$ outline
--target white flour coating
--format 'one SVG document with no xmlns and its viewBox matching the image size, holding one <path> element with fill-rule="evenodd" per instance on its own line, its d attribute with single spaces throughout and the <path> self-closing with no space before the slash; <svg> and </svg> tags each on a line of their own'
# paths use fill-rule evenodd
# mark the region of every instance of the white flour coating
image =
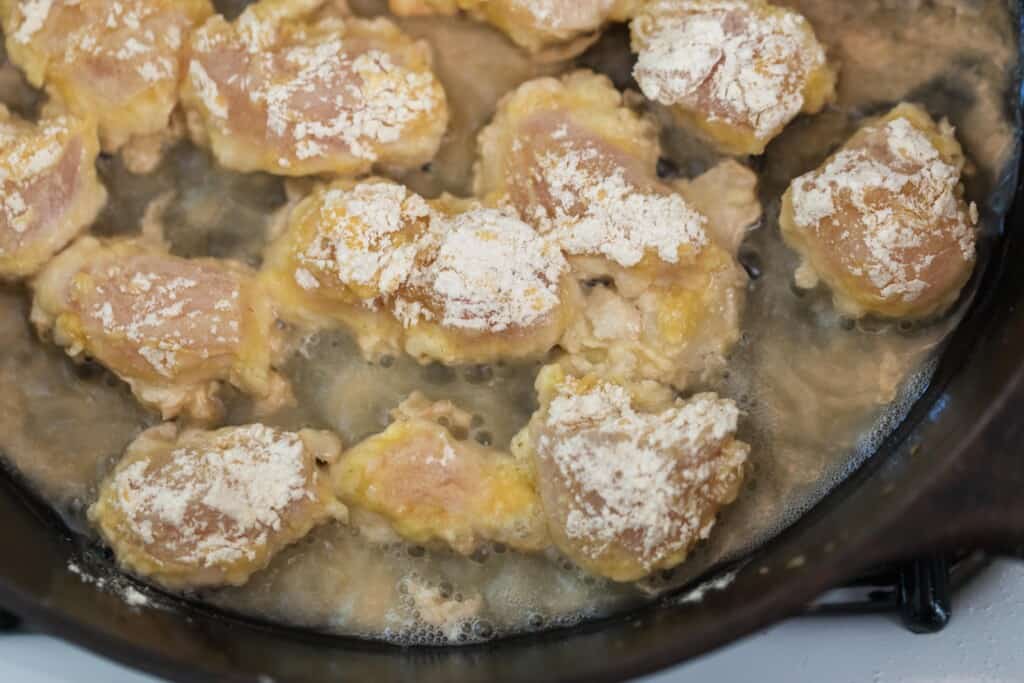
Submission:
<svg viewBox="0 0 1024 683">
<path fill-rule="evenodd" d="M 739 412 L 734 402 L 703 393 L 659 413 L 644 413 L 634 410 L 629 392 L 621 386 L 603 383 L 581 394 L 563 389 L 551 402 L 536 449 L 540 457 L 552 460 L 569 493 L 565 532 L 582 545 L 585 554 L 597 560 L 610 546 L 627 543 L 643 565 L 648 568 L 710 533 L 710 524 L 702 526 L 702 519 L 710 503 L 705 488 L 723 473 L 738 468 L 746 458 L 746 449 L 731 449 L 726 453 L 718 453 L 724 441 L 735 433 Z"/>
<path fill-rule="evenodd" d="M 177 352 L 172 350 L 163 349 L 156 347 L 144 346 L 139 348 L 139 355 L 143 357 L 158 373 L 167 378 L 172 378 L 175 376 L 177 367 Z"/>
<path fill-rule="evenodd" d="M 139 355 L 161 376 L 174 379 L 180 368 L 180 353 L 194 353 L 204 358 L 240 344 L 241 282 L 232 274 L 206 270 L 201 264 L 165 255 L 166 262 L 160 263 L 157 257 L 121 264 L 108 265 L 93 272 L 94 284 L 82 311 L 88 329 L 95 326 L 99 335 L 109 340 L 123 339 L 135 346 Z"/>
<path fill-rule="evenodd" d="M 700 603 L 710 592 L 715 591 L 715 592 L 725 590 L 735 579 L 740 569 L 735 569 L 704 582 L 692 589 L 673 599 L 673 604 L 679 604 Z"/>
<path fill-rule="evenodd" d="M 168 561 L 213 566 L 255 556 L 255 549 L 267 543 L 270 535 L 281 528 L 289 506 L 304 499 L 314 500 L 314 495 L 309 487 L 310 473 L 302 442 L 298 435 L 256 424 L 219 431 L 195 443 L 177 446 L 154 468 L 149 460 L 138 460 L 118 471 L 112 481 L 113 497 L 133 530 L 158 558 Z"/>
<path fill-rule="evenodd" d="M 254 55 L 272 48 L 278 39 L 276 27 L 272 21 L 261 19 L 259 15 L 252 11 L 243 11 L 235 23 L 242 45 L 248 53 Z M 220 40 L 212 39 L 202 31 L 197 34 L 200 39 L 199 46 L 201 51 L 209 51 L 213 44 L 220 44 Z"/>
<path fill-rule="evenodd" d="M 23 0 L 21 7 L 24 18 L 14 36 L 18 42 L 27 43 L 42 29 L 49 15 L 56 11 L 80 11 L 83 19 L 58 41 L 62 53 L 56 56 L 64 65 L 74 67 L 86 59 L 106 64 L 106 69 L 122 74 L 133 73 L 141 83 L 177 86 L 179 72 L 178 51 L 181 46 L 181 19 L 159 5 L 141 0 L 122 0 L 102 3 L 84 0 L 65 0 L 55 3 L 50 0 Z M 51 42 L 55 36 L 46 36 Z"/>
<path fill-rule="evenodd" d="M 362 183 L 349 190 L 333 188 L 321 194 L 316 233 L 307 245 L 299 249 L 293 278 L 300 287 L 311 292 L 323 284 L 369 287 L 373 293 L 362 300 L 368 308 L 387 307 L 406 328 L 423 321 L 435 321 L 449 328 L 479 332 L 497 332 L 530 326 L 543 319 L 559 305 L 560 280 L 568 266 L 558 246 L 509 212 L 477 206 L 452 216 L 430 206 L 425 199 L 394 183 Z"/>
<path fill-rule="evenodd" d="M 41 121 L 38 126 L 18 125 L 14 120 L 0 121 L 0 186 L 2 193 L 0 204 L 0 225 L 4 225 L 20 235 L 26 233 L 33 224 L 45 218 L 37 212 L 51 207 L 31 207 L 24 193 L 47 172 L 53 171 L 63 156 L 69 142 L 70 122 L 66 117 L 55 117 Z M 4 249 L 0 247 L 0 255 Z"/>
<path fill-rule="evenodd" d="M 54 0 L 23 0 L 19 5 L 22 19 L 13 35 L 14 40 L 20 43 L 28 43 L 34 34 L 42 28 L 48 17 Z"/>
<path fill-rule="evenodd" d="M 92 572 L 73 561 L 69 561 L 67 565 L 68 571 L 77 576 L 83 583 L 95 585 L 98 589 L 107 590 L 120 597 L 131 607 L 154 607 L 155 603 L 151 598 L 128 583 L 128 579 L 120 575 L 105 577 Z"/>
<path fill-rule="evenodd" d="M 411 127 L 444 107 L 433 74 L 403 67 L 385 50 L 372 48 L 357 54 L 349 47 L 340 29 L 315 37 L 289 37 L 273 20 L 262 21 L 249 10 L 237 22 L 234 33 L 227 36 L 201 28 L 197 33 L 193 63 L 206 62 L 211 64 L 228 57 L 243 64 L 240 71 L 221 83 L 205 81 L 202 70 L 188 72 L 197 92 L 212 116 L 226 120 L 230 108 L 215 96 L 230 91 L 237 97 L 244 97 L 264 115 L 267 132 L 286 152 L 280 163 L 286 167 L 294 160 L 321 158 L 340 150 L 366 161 L 376 161 L 383 146 L 399 142 Z M 241 122 L 230 119 L 217 123 L 228 132 L 237 132 Z"/>
<path fill-rule="evenodd" d="M 399 298 L 394 301 L 391 310 L 399 322 L 406 328 L 410 327 L 421 321 L 429 322 L 437 319 L 432 311 L 419 302 Z"/>
<path fill-rule="evenodd" d="M 388 53 L 378 50 L 370 50 L 353 60 L 353 70 L 362 80 L 355 107 L 341 115 L 321 130 L 313 129 L 312 135 L 329 138 L 339 134 L 345 139 L 352 153 L 366 159 L 377 159 L 376 151 L 361 141 L 366 140 L 380 144 L 399 142 L 405 129 L 417 120 L 437 110 L 440 104 L 431 86 L 434 82 L 431 74 L 408 71 L 397 66 Z"/>
<path fill-rule="evenodd" d="M 646 7 L 644 17 L 633 22 L 633 30 L 643 41 L 633 73 L 641 89 L 648 98 L 666 105 L 681 105 L 700 112 L 710 120 L 752 128 L 758 137 L 767 137 L 799 113 L 804 103 L 803 90 L 808 74 L 825 63 L 825 54 L 819 43 L 807 39 L 808 24 L 802 16 L 790 11 L 765 15 L 739 0 L 724 0 L 697 2 L 659 0 Z"/>
<path fill-rule="evenodd" d="M 416 256 L 422 247 L 415 238 L 399 243 L 398 238 L 402 232 L 411 230 L 415 222 L 429 219 L 431 211 L 425 200 L 400 185 L 389 183 L 363 183 L 350 190 L 330 189 L 324 193 L 319 211 L 318 225 L 322 226 L 314 239 L 298 256 L 299 263 L 305 267 L 296 271 L 295 276 L 299 286 L 308 290 L 315 289 L 320 284 L 307 268 L 317 272 L 328 273 L 345 285 L 371 286 L 383 297 L 391 296 L 408 280 L 415 265 Z"/>
<path fill-rule="evenodd" d="M 533 20 L 535 27 L 541 30 L 589 30 L 596 29 L 607 19 L 615 0 L 514 0 L 509 4 L 516 9 L 528 13 Z"/>
<path fill-rule="evenodd" d="M 67 565 L 68 571 L 77 576 L 83 583 L 90 584 L 94 584 L 99 588 L 104 588 L 107 583 L 107 579 L 103 577 L 97 576 L 89 572 L 81 566 L 73 561 L 69 561 Z"/>
<path fill-rule="evenodd" d="M 866 276 L 884 298 L 914 302 L 928 286 L 923 274 L 934 259 L 935 240 L 941 240 L 960 250 L 965 261 L 974 258 L 976 208 L 970 207 L 970 221 L 965 221 L 961 214 L 956 190 L 959 180 L 959 169 L 944 162 L 929 138 L 904 118 L 898 118 L 876 127 L 861 145 L 841 150 L 821 168 L 799 177 L 791 185 L 794 220 L 798 228 L 821 235 L 824 227 L 854 221 L 841 233 L 844 239 L 862 239 L 864 249 L 848 249 L 839 255 L 845 267 L 857 276 Z M 922 257 L 912 255 L 923 250 L 929 252 Z"/>
<path fill-rule="evenodd" d="M 205 106 L 212 116 L 227 120 L 229 113 L 229 106 L 226 100 L 220 96 L 219 90 L 216 84 L 199 61 L 193 59 L 189 65 L 188 74 Z"/>
<path fill-rule="evenodd" d="M 544 318 L 559 305 L 559 280 L 568 267 L 556 243 L 537 234 L 532 227 L 510 214 L 496 209 L 476 208 L 450 218 L 441 217 L 433 224 L 440 244 L 430 264 L 413 275 L 412 286 L 429 300 L 446 327 L 479 332 L 501 332 L 509 329 L 528 327 Z"/>
<path fill-rule="evenodd" d="M 619 166 L 607 173 L 601 169 L 602 152 L 584 143 L 565 142 L 558 145 L 557 149 L 539 155 L 534 173 L 538 173 L 551 198 L 551 207 L 536 206 L 532 215 L 542 231 L 551 233 L 569 255 L 602 255 L 625 267 L 631 267 L 640 262 L 648 251 L 656 253 L 662 261 L 678 263 L 680 249 L 685 248 L 696 254 L 708 243 L 705 217 L 688 205 L 681 195 L 673 192 L 643 192 L 627 180 L 624 169 Z M 556 130 L 552 138 L 559 141 L 565 137 Z"/>
<path fill-rule="evenodd" d="M 303 289 L 310 291 L 320 288 L 320 284 L 316 277 L 307 269 L 300 267 L 294 271 L 294 281 Z"/>
<path fill-rule="evenodd" d="M 448 469 L 456 463 L 458 457 L 452 445 L 450 434 L 446 431 L 439 434 L 442 443 L 440 453 L 433 449 L 426 453 L 423 463 L 434 466 L 444 469 Z"/>
<path fill-rule="evenodd" d="M 150 599 L 144 594 L 133 587 L 127 586 L 121 592 L 122 597 L 129 606 L 136 607 L 149 606 L 151 603 Z"/>
</svg>

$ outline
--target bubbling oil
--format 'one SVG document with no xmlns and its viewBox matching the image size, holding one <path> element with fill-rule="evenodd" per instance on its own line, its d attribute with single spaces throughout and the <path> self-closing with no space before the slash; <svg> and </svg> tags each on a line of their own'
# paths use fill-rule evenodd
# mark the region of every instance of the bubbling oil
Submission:
<svg viewBox="0 0 1024 683">
<path fill-rule="evenodd" d="M 1015 161 L 1016 122 L 1007 114 L 1018 53 L 1007 3 L 951 0 L 940 3 L 802 1 L 788 3 L 805 12 L 841 70 L 838 104 L 818 115 L 797 119 L 754 163 L 766 217 L 742 246 L 741 257 L 751 278 L 741 340 L 723 374 L 705 386 L 737 401 L 743 410 L 739 436 L 752 445 L 749 471 L 739 499 L 721 513 L 714 532 L 683 565 L 631 585 L 588 576 L 554 551 L 525 556 L 493 543 L 471 556 L 401 542 L 368 513 L 357 511 L 359 524 L 322 526 L 283 552 L 245 585 L 194 596 L 232 612 L 318 630 L 417 645 L 459 644 L 561 626 L 631 608 L 763 543 L 803 513 L 871 454 L 900 422 L 927 386 L 939 350 L 971 296 L 943 320 L 911 326 L 873 320 L 853 322 L 837 317 L 825 292 L 800 292 L 791 286 L 795 257 L 781 242 L 776 223 L 779 196 L 792 178 L 818 165 L 864 118 L 906 98 L 917 101 L 956 124 L 970 162 L 964 184 L 983 212 L 982 254 L 1008 201 L 1001 176 Z M 26 323 L 28 292 L 21 287 L 0 289 L 0 445 L 7 462 L 83 534 L 90 534 L 81 513 L 95 497 L 98 483 L 130 441 L 156 419 L 137 406 L 122 383 L 97 365 L 77 366 L 35 339 Z M 533 385 L 539 361 L 451 368 L 398 357 L 367 362 L 343 332 L 329 331 L 294 338 L 296 351 L 282 369 L 293 382 L 299 404 L 262 420 L 278 426 L 330 428 L 350 444 L 387 427 L 390 411 L 415 389 L 434 399 L 449 399 L 475 416 L 463 437 L 504 449 L 535 408 Z M 268 175 L 226 173 L 203 151 L 182 143 L 152 175 L 130 175 L 115 157 L 100 160 L 100 170 L 112 198 L 93 232 L 103 235 L 133 234 L 149 202 L 172 191 L 162 218 L 175 253 L 236 258 L 258 267 L 270 215 L 286 201 L 282 182 Z M 575 64 L 535 63 L 489 27 L 462 18 L 402 20 L 403 28 L 430 43 L 453 109 L 452 128 L 437 159 L 427 167 L 395 177 L 423 194 L 468 193 L 476 133 L 492 114 L 499 98 L 524 80 L 582 65 L 606 71 L 621 88 L 630 86 L 627 40 L 622 29 L 614 30 Z M 683 132 L 666 126 L 661 173 L 695 175 L 715 162 L 718 156 Z M 29 116 L 39 98 L 9 66 L 0 73 L 0 99 Z M 237 425 L 256 419 L 250 402 L 228 392 L 228 422 Z M 362 13 L 380 13 L 383 2 L 360 0 L 351 4 Z M 245 2 L 232 0 L 219 8 L 236 15 Z M 666 122 L 665 112 L 653 107 L 648 113 Z"/>
</svg>

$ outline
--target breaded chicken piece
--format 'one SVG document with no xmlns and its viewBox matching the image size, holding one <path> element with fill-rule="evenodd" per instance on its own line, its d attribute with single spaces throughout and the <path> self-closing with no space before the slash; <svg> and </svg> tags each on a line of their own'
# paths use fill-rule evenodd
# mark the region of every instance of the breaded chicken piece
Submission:
<svg viewBox="0 0 1024 683">
<path fill-rule="evenodd" d="M 214 12 L 210 0 L 0 0 L 0 10 L 9 58 L 24 71 L 31 85 L 44 88 L 73 114 L 98 121 L 100 142 L 104 152 L 115 152 L 131 141 L 146 144 L 148 138 L 165 134 L 177 102 L 184 61 L 184 48 L 191 30 Z"/>
<path fill-rule="evenodd" d="M 591 375 L 580 378 L 568 375 L 561 366 L 544 367 L 537 379 L 540 408 L 513 443 L 513 454 L 533 462 L 550 534 L 557 547 L 585 570 L 618 581 L 632 581 L 683 562 L 694 545 L 709 535 L 720 507 L 733 501 L 738 493 L 750 446 L 734 438 L 739 412 L 734 402 L 706 392 L 683 400 L 651 382 L 628 384 L 608 382 Z"/>
<path fill-rule="evenodd" d="M 99 152 L 95 120 L 79 119 L 49 108 L 37 124 L 24 121 L 0 105 L 0 231 L 0 279 L 16 279 L 33 275 L 52 257 L 92 223 L 106 201 L 107 192 L 97 177 L 94 163 Z"/>
<path fill-rule="evenodd" d="M 405 352 L 423 361 L 433 359 L 449 365 L 491 362 L 498 359 L 539 357 L 554 347 L 579 308 L 579 290 L 556 243 L 537 234 L 532 227 L 509 212 L 456 202 L 448 207 L 443 200 L 438 205 L 439 219 L 435 221 L 433 242 L 425 251 L 423 260 L 395 301 L 395 312 L 405 328 Z"/>
<path fill-rule="evenodd" d="M 642 0 L 390 0 L 391 11 L 398 15 L 453 14 L 460 9 L 467 11 L 476 18 L 494 25 L 510 37 L 512 41 L 531 52 L 559 58 L 568 58 L 585 50 L 599 35 L 601 30 L 610 22 L 622 22 L 634 15 L 643 4 Z"/>
<path fill-rule="evenodd" d="M 509 213 L 481 207 L 473 202 L 446 197 L 428 201 L 395 182 L 371 178 L 363 182 L 341 181 L 314 190 L 283 217 L 284 232 L 268 249 L 262 274 L 285 317 L 317 326 L 340 324 L 352 330 L 365 353 L 372 356 L 403 351 L 423 361 L 435 360 L 450 364 L 486 362 L 500 358 L 544 355 L 558 340 L 575 313 L 578 289 L 557 246 Z"/>
<path fill-rule="evenodd" d="M 429 231 L 431 208 L 422 197 L 391 181 L 373 178 L 360 183 L 342 180 L 315 188 L 312 193 L 281 212 L 275 222 L 280 234 L 267 248 L 261 273 L 283 316 L 292 322 L 315 328 L 341 325 L 351 330 L 365 353 L 372 357 L 401 352 L 403 328 L 391 311 L 395 297 L 415 266 L 421 243 Z"/>
<path fill-rule="evenodd" d="M 645 97 L 669 107 L 680 122 L 724 152 L 734 154 L 761 154 L 766 146 L 798 113 L 816 113 L 834 98 L 836 75 L 806 18 L 793 10 L 777 7 L 761 0 L 657 0 L 647 3 L 631 23 L 633 51 L 639 55 L 633 73 Z"/>
<path fill-rule="evenodd" d="M 231 24 L 221 16 L 213 17 L 193 35 L 187 77 L 181 93 L 193 139 L 211 148 L 221 165 L 239 171 L 261 171 L 290 176 L 319 174 L 360 175 L 377 166 L 412 168 L 432 160 L 447 126 L 447 104 L 443 88 L 431 69 L 431 57 L 427 43 L 409 38 L 385 17 L 371 20 L 349 17 L 326 0 L 262 0 L 250 6 Z"/>
<path fill-rule="evenodd" d="M 271 368 L 281 345 L 272 307 L 251 270 L 240 263 L 214 259 L 186 259 L 168 254 L 162 245 L 142 239 L 124 239 L 106 242 L 84 236 L 52 261 L 33 283 L 34 297 L 31 318 L 39 333 L 61 346 L 74 358 L 94 358 L 127 382 L 140 402 L 169 419 L 181 414 L 202 421 L 217 419 L 222 409 L 217 396 L 221 381 L 227 381 L 272 407 L 290 399 L 288 383 Z"/>
<path fill-rule="evenodd" d="M 364 440 L 345 452 L 332 472 L 336 493 L 349 506 L 365 509 L 384 517 L 401 537 L 415 543 L 440 542 L 467 556 L 489 540 L 523 551 L 539 551 L 549 544 L 539 501 L 529 470 L 506 453 L 455 437 L 453 431 L 467 432 L 470 416 L 447 402 L 432 403 L 416 392 L 392 413 L 395 421 L 383 432 Z"/>
<path fill-rule="evenodd" d="M 653 125 L 627 108 L 608 78 L 582 70 L 559 79 L 543 78 L 526 83 L 503 100 L 493 123 L 480 134 L 475 188 L 488 204 L 513 206 L 522 217 L 561 245 L 579 282 L 589 285 L 583 313 L 562 340 L 562 346 L 589 370 L 615 377 L 644 377 L 685 385 L 690 379 L 722 364 L 726 352 L 737 341 L 746 278 L 734 255 L 745 230 L 760 214 L 753 173 L 734 162 L 725 162 L 697 180 L 670 185 L 657 178 L 656 168 L 660 150 Z"/>
<path fill-rule="evenodd" d="M 294 434 L 257 424 L 219 429 L 179 431 L 173 423 L 167 423 L 147 430 L 131 443 L 113 473 L 102 483 L 98 499 L 90 508 L 87 516 L 113 550 L 122 568 L 174 590 L 243 584 L 281 549 L 303 537 L 314 527 L 330 519 L 346 520 L 348 511 L 333 495 L 326 466 L 336 460 L 342 447 L 337 437 L 328 432 L 304 430 Z"/>
<path fill-rule="evenodd" d="M 795 179 L 783 197 L 780 224 L 785 241 L 804 259 L 797 273 L 797 285 L 813 288 L 820 278 L 831 290 L 836 307 L 842 314 L 856 318 L 869 313 L 890 318 L 920 319 L 940 314 L 955 302 L 974 268 L 977 208 L 964 200 L 960 176 L 965 157 L 948 121 L 936 124 L 924 110 L 913 104 L 900 104 L 886 115 L 866 123 L 819 168 Z"/>
</svg>

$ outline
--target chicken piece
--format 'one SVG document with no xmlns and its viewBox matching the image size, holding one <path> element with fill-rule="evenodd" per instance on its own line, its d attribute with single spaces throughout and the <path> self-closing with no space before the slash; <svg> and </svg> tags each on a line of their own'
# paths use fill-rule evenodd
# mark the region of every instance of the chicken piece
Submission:
<svg viewBox="0 0 1024 683">
<path fill-rule="evenodd" d="M 540 408 L 513 443 L 513 454 L 533 462 L 549 531 L 555 545 L 585 570 L 618 581 L 632 581 L 683 562 L 694 545 L 709 535 L 720 507 L 732 502 L 738 494 L 750 446 L 734 438 L 739 412 L 734 402 L 706 392 L 683 401 L 653 382 L 625 384 L 608 382 L 591 375 L 580 378 L 568 375 L 560 365 L 545 366 L 537 380 Z"/>
<path fill-rule="evenodd" d="M 476 18 L 494 25 L 510 37 L 512 41 L 529 51 L 552 58 L 565 59 L 583 52 L 598 36 L 607 23 L 627 21 L 644 3 L 640 0 L 390 0 L 391 11 L 397 15 L 453 14 L 460 9 L 467 11 Z"/>
<path fill-rule="evenodd" d="M 263 273 L 286 318 L 319 326 L 340 323 L 352 330 L 365 353 L 372 356 L 403 350 L 422 361 L 435 360 L 450 364 L 487 362 L 499 358 L 543 355 L 556 344 L 575 312 L 578 289 L 557 246 L 510 214 L 449 197 L 428 201 L 392 181 L 373 179 L 361 182 L 341 181 L 319 188 L 299 203 L 284 218 L 285 231 L 268 249 Z"/>
<path fill-rule="evenodd" d="M 424 258 L 396 299 L 394 311 L 405 328 L 405 351 L 422 362 L 432 359 L 447 364 L 485 363 L 500 359 L 544 356 L 556 343 L 578 310 L 579 289 L 556 243 L 540 235 L 510 212 L 476 206 L 445 206 L 443 200 L 432 228 L 435 236 L 424 252 Z"/>
<path fill-rule="evenodd" d="M 95 121 L 88 119 L 79 119 L 48 109 L 37 125 L 24 121 L 0 105 L 0 187 L 3 199 L 0 208 L 0 279 L 15 279 L 33 275 L 52 257 L 92 223 L 106 201 L 107 193 L 97 177 L 94 164 L 99 151 Z"/>
<path fill-rule="evenodd" d="M 481 133 L 475 187 L 488 203 L 513 206 L 523 218 L 560 243 L 578 280 L 589 286 L 583 311 L 561 342 L 581 365 L 581 372 L 593 371 L 612 377 L 638 376 L 682 384 L 723 364 L 725 354 L 737 339 L 746 278 L 734 255 L 746 229 L 760 214 L 753 173 L 734 162 L 726 162 L 699 179 L 674 187 L 658 179 L 656 169 L 659 150 L 654 126 L 624 106 L 620 95 L 605 77 L 581 70 L 559 80 L 547 78 L 527 82 L 503 101 L 492 124 Z M 715 218 L 713 224 L 699 207 Z"/>
<path fill-rule="evenodd" d="M 647 4 L 631 23 L 632 47 L 638 56 L 633 75 L 646 97 L 670 108 L 678 121 L 724 152 L 732 154 L 761 154 L 768 143 L 799 113 L 816 113 L 834 98 L 836 75 L 806 18 L 795 11 L 770 5 L 762 0 L 656 0 Z"/>
<path fill-rule="evenodd" d="M 193 35 L 188 74 L 181 94 L 194 140 L 209 146 L 222 166 L 241 171 L 265 171 L 290 177 L 324 173 L 358 176 L 378 165 L 402 168 L 418 167 L 434 157 L 447 126 L 447 104 L 443 88 L 431 69 L 431 57 L 427 43 L 410 39 L 387 19 L 347 18 L 323 0 L 262 0 L 248 7 L 233 24 L 218 16 L 213 17 Z"/>
<path fill-rule="evenodd" d="M 758 198 L 757 175 L 747 167 L 733 160 L 724 160 L 693 179 L 676 179 L 671 182 L 673 188 L 680 192 L 693 207 L 707 218 L 706 229 L 712 242 L 735 256 L 747 234 L 760 220 L 762 212 Z"/>
<path fill-rule="evenodd" d="M 133 140 L 161 134 L 167 129 L 176 104 L 184 60 L 183 49 L 189 32 L 214 12 L 210 0 L 0 0 L 7 50 L 11 61 L 24 70 L 31 85 L 45 88 L 50 95 L 63 103 L 74 115 L 98 120 L 100 144 L 105 152 L 115 152 Z"/>
<path fill-rule="evenodd" d="M 830 288 L 837 310 L 855 319 L 869 313 L 890 318 L 924 319 L 941 313 L 956 301 L 975 264 L 975 228 L 978 217 L 976 205 L 965 202 L 960 177 L 965 157 L 948 122 L 935 123 L 925 111 L 915 105 L 901 104 L 884 116 L 864 124 L 842 148 L 817 169 L 795 179 L 783 196 L 780 224 L 785 241 L 802 256 L 803 264 L 797 271 L 797 285 L 814 288 L 820 278 Z"/>
<path fill-rule="evenodd" d="M 398 534 L 413 543 L 443 542 L 461 554 L 470 555 L 487 541 L 499 542 L 521 551 L 539 551 L 548 546 L 542 511 L 529 470 L 506 453 L 455 437 L 453 431 L 465 433 L 470 417 L 447 402 L 432 403 L 415 393 L 393 413 L 395 420 L 385 431 L 363 441 L 346 451 L 331 473 L 340 500 L 355 508 L 364 508 L 387 519 Z"/>
<path fill-rule="evenodd" d="M 122 568 L 175 590 L 242 584 L 263 568 L 278 551 L 305 536 L 314 527 L 330 519 L 346 520 L 348 510 L 334 497 L 326 465 L 337 460 L 342 444 L 332 433 L 308 430 L 292 433 L 257 424 L 219 429 L 181 431 L 171 422 L 144 431 L 129 447 L 111 475 L 102 483 L 98 499 L 90 508 L 87 516 L 113 550 Z"/>
<path fill-rule="evenodd" d="M 339 323 L 351 330 L 365 353 L 372 357 L 401 352 L 403 327 L 390 312 L 398 290 L 408 277 L 419 252 L 419 244 L 429 230 L 430 208 L 423 198 L 390 181 L 371 179 L 358 184 L 343 180 L 315 188 L 309 195 L 286 208 L 276 222 L 281 233 L 267 248 L 261 274 L 278 304 L 281 315 L 293 322 L 315 328 L 329 327 Z"/>
<path fill-rule="evenodd" d="M 127 382 L 140 402 L 169 419 L 181 414 L 203 422 L 216 419 L 222 410 L 217 394 L 223 379 L 260 399 L 270 408 L 290 399 L 290 387 L 271 367 L 281 345 L 271 305 L 251 270 L 239 263 L 212 259 L 185 259 L 168 254 L 162 245 L 138 238 L 104 242 L 91 237 L 83 237 L 52 261 L 35 280 L 31 319 L 42 336 L 51 338 L 75 358 L 94 358 Z"/>
</svg>

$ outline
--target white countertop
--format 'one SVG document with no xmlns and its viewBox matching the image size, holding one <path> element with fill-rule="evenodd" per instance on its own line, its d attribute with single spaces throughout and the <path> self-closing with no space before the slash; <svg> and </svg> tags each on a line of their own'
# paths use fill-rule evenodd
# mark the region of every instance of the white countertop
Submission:
<svg viewBox="0 0 1024 683">
<path fill-rule="evenodd" d="M 905 683 L 1001 683 L 1024 682 L 1024 564 L 1000 560 L 954 595 L 952 622 L 939 634 L 913 635 L 904 629 L 896 616 L 807 617 L 790 620 L 681 667 L 644 679 L 644 683 L 697 683 L 759 680 L 792 683 Z M 80 683 L 84 681 L 108 683 L 156 683 L 156 679 L 127 670 L 84 651 L 48 637 L 33 635 L 0 636 L 0 680 L 21 683 Z"/>
</svg>

